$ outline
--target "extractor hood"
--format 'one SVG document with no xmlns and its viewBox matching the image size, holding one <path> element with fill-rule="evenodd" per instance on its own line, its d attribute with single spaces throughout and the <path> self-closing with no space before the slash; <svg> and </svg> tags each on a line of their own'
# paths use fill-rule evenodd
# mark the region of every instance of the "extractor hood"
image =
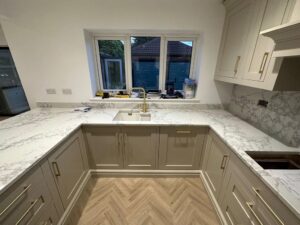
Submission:
<svg viewBox="0 0 300 225">
<path fill-rule="evenodd" d="M 275 44 L 274 50 L 272 56 L 273 57 L 277 58 L 284 57 L 291 57 L 300 56 L 300 21 L 296 21 L 292 22 L 277 26 L 270 29 L 265 30 L 259 33 L 274 40 Z"/>
</svg>

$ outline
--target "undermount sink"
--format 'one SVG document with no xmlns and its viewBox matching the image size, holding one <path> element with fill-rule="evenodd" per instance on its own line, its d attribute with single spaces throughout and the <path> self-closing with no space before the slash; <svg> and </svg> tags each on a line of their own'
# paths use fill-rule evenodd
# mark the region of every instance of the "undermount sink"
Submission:
<svg viewBox="0 0 300 225">
<path fill-rule="evenodd" d="M 253 159 L 262 167 L 265 169 L 280 169 L 284 170 L 285 169 L 289 170 L 292 169 L 300 169 L 300 152 L 270 152 L 266 151 L 258 152 L 247 151 L 246 153 Z"/>
<path fill-rule="evenodd" d="M 143 113 L 138 110 L 120 110 L 116 115 L 113 120 L 114 121 L 150 121 L 151 119 L 151 114 L 149 113 Z"/>
</svg>

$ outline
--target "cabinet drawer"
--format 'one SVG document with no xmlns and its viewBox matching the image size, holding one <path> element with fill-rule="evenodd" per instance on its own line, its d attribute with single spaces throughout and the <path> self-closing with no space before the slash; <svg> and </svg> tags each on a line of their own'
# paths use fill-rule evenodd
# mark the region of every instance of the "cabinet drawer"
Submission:
<svg viewBox="0 0 300 225">
<path fill-rule="evenodd" d="M 226 191 L 230 190 L 230 185 L 233 181 L 236 186 L 241 186 L 243 183 L 243 188 L 246 192 L 241 196 L 244 196 L 249 204 L 243 205 L 245 206 L 251 221 L 255 223 L 281 225 L 286 224 L 290 225 L 294 225 L 299 224 L 299 220 L 288 208 L 261 180 L 240 161 L 240 159 L 234 156 L 231 161 L 233 165 L 230 164 L 230 168 L 231 177 L 229 180 L 228 185 Z M 226 200 L 226 193 L 222 205 L 222 209 L 224 213 L 225 208 L 223 204 Z"/>
<path fill-rule="evenodd" d="M 13 185 L 13 186 L 0 196 L 0 224 L 10 225 L 21 224 L 36 224 L 32 222 L 34 222 L 40 215 L 51 201 L 48 188 L 45 182 L 41 169 L 37 168 L 31 172 L 24 178 L 20 181 Z"/>
<path fill-rule="evenodd" d="M 35 225 L 53 225 L 57 224 L 59 219 L 54 206 L 53 204 L 48 204 L 44 211 L 40 213 L 40 216 L 35 218 L 35 220 L 30 224 Z"/>
</svg>

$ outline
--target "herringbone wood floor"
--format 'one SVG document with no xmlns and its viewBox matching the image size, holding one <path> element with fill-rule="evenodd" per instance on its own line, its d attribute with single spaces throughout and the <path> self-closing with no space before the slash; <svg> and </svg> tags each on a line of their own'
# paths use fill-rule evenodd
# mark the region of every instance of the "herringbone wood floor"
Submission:
<svg viewBox="0 0 300 225">
<path fill-rule="evenodd" d="M 78 225 L 199 225 L 211 225 L 220 224 L 215 211 L 200 178 L 100 178 L 97 182 L 79 220 Z"/>
</svg>

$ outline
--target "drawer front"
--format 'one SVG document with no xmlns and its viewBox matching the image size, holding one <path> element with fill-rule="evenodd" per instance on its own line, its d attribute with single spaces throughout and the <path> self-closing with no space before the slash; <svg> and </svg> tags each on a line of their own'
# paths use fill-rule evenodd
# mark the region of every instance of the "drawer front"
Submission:
<svg viewBox="0 0 300 225">
<path fill-rule="evenodd" d="M 287 225 L 293 225 L 300 224 L 300 221 L 288 208 L 266 185 L 235 156 L 233 159 L 236 168 L 234 174 L 237 174 L 238 170 L 242 175 L 240 180 L 244 180 L 245 184 L 245 189 L 251 196 L 251 204 L 247 206 L 247 209 L 251 218 L 251 220 L 258 224 Z"/>
<path fill-rule="evenodd" d="M 30 225 L 55 225 L 57 224 L 59 219 L 55 209 L 54 204 L 50 203 L 52 204 L 48 204 L 47 207 L 44 208 L 38 217 L 35 217 L 35 219 L 31 221 Z"/>
<path fill-rule="evenodd" d="M 0 197 L 0 224 L 10 225 L 14 225 L 31 224 L 42 212 L 46 206 L 51 200 L 49 193 L 48 188 L 45 182 L 41 169 L 37 168 L 31 172 L 24 178 L 20 181 L 15 184 L 3 194 Z"/>
<path fill-rule="evenodd" d="M 235 224 L 253 224 L 248 207 L 248 204 L 252 204 L 252 196 L 248 188 L 249 183 L 245 181 L 242 175 L 234 165 L 230 164 L 231 175 L 230 176 L 228 184 L 226 189 L 225 196 L 222 202 L 221 207 L 228 224 L 234 225 Z"/>
</svg>

